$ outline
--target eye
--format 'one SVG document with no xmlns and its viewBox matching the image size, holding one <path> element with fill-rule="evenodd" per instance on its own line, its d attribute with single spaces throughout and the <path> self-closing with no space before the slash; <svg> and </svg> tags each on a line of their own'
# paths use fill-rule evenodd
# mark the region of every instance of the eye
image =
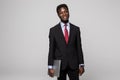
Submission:
<svg viewBox="0 0 120 80">
<path fill-rule="evenodd" d="M 65 10 L 65 13 L 68 13 L 68 10 Z"/>
</svg>

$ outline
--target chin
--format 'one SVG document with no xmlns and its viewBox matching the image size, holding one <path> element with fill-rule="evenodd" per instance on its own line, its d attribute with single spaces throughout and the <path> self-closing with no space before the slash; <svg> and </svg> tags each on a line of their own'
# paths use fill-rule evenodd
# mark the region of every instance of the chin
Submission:
<svg viewBox="0 0 120 80">
<path fill-rule="evenodd" d="M 61 20 L 62 22 L 66 23 L 70 20 Z"/>
</svg>

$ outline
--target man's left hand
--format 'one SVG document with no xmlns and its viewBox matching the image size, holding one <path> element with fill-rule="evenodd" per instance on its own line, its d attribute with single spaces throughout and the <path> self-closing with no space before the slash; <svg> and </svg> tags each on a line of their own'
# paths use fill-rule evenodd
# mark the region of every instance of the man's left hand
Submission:
<svg viewBox="0 0 120 80">
<path fill-rule="evenodd" d="M 84 67 L 80 67 L 79 70 L 79 74 L 80 76 L 85 72 Z"/>
</svg>

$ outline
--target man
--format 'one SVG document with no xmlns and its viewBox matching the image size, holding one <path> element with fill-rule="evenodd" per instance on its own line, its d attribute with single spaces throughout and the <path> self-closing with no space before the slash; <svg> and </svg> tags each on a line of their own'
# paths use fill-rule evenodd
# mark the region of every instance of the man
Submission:
<svg viewBox="0 0 120 80">
<path fill-rule="evenodd" d="M 56 10 L 59 17 L 61 21 L 56 25 L 54 27 L 50 28 L 49 39 L 49 47 L 48 64 L 48 73 L 50 77 L 53 77 L 54 75 L 54 71 L 53 67 L 54 61 L 55 59 L 60 60 L 61 60 L 60 75 L 58 78 L 58 80 L 66 80 L 66 75 L 68 75 L 70 79 L 71 80 L 79 80 L 79 75 L 82 75 L 84 72 L 84 62 L 82 49 L 81 42 L 80 32 L 79 27 L 76 26 L 69 22 L 69 10 L 67 5 L 65 4 L 61 4 L 57 6 Z"/>
</svg>

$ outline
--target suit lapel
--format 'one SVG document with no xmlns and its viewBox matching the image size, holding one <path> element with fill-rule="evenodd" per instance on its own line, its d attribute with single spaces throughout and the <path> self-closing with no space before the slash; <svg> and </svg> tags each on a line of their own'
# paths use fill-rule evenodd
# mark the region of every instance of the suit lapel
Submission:
<svg viewBox="0 0 120 80">
<path fill-rule="evenodd" d="M 63 44 L 66 44 L 63 32 L 62 31 L 60 23 L 58 25 L 58 31 L 62 41 L 65 43 Z"/>
<path fill-rule="evenodd" d="M 70 23 L 70 30 L 68 43 L 69 44 L 71 40 L 71 37 L 73 33 L 73 27 Z"/>
</svg>

